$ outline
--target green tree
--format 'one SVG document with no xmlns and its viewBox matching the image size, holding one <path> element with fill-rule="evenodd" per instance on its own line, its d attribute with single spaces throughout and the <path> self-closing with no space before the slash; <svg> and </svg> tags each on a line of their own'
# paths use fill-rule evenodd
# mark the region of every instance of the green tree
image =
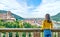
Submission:
<svg viewBox="0 0 60 37">
<path fill-rule="evenodd" d="M 32 28 L 32 25 L 29 23 L 24 22 L 24 24 L 23 22 L 24 28 Z"/>
</svg>

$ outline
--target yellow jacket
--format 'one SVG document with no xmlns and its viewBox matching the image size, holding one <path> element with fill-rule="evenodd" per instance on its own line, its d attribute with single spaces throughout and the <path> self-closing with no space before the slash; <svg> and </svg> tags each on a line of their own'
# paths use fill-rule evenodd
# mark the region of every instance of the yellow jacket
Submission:
<svg viewBox="0 0 60 37">
<path fill-rule="evenodd" d="M 44 20 L 42 23 L 42 29 L 52 29 L 53 27 L 52 21 L 51 23 L 46 22 L 48 21 L 46 20 Z"/>
</svg>

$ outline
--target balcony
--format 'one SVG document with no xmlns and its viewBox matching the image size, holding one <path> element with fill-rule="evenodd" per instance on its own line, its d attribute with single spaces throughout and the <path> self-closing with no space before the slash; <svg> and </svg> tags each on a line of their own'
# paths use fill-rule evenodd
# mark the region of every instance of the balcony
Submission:
<svg viewBox="0 0 60 37">
<path fill-rule="evenodd" d="M 29 37 L 29 31 L 31 35 L 30 37 L 44 37 L 43 34 L 43 30 L 42 30 L 39 28 L 0 28 L 0 37 L 3 37 L 2 33 L 5 32 L 5 37 L 9 37 L 9 32 L 12 32 L 12 37 L 16 37 L 16 32 L 18 32 L 18 37 L 22 37 L 23 35 L 22 36 L 23 32 L 26 32 L 26 36 L 24 37 Z M 52 37 L 60 37 L 60 29 L 51 29 L 52 31 Z"/>
</svg>

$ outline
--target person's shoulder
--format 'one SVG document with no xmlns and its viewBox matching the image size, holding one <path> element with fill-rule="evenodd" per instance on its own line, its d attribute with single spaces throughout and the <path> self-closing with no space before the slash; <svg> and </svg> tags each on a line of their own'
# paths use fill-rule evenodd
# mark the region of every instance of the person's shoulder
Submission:
<svg viewBox="0 0 60 37">
<path fill-rule="evenodd" d="M 52 22 L 52 20 L 49 21 Z"/>
<path fill-rule="evenodd" d="M 52 21 L 51 22 L 52 24 Z"/>
</svg>

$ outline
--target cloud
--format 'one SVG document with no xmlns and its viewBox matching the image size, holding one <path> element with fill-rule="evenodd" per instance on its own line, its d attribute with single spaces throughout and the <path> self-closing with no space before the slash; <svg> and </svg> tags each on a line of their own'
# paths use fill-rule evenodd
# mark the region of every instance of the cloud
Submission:
<svg viewBox="0 0 60 37">
<path fill-rule="evenodd" d="M 16 0 L 1 0 L 0 3 L 0 10 L 4 10 L 11 11 L 11 12 L 20 16 L 25 16 L 22 14 L 26 13 L 27 9 L 27 7 L 25 3 L 21 3 L 23 4 L 17 2 Z"/>
<path fill-rule="evenodd" d="M 36 17 L 44 17 L 45 14 L 48 13 L 52 16 L 53 15 L 55 15 L 60 12 L 60 3 L 59 5 L 60 1 L 58 0 L 59 1 L 55 0 L 43 0 L 41 5 L 38 7 L 36 7 L 38 8 L 34 10 L 32 14 L 32 15 L 36 15 Z"/>
<path fill-rule="evenodd" d="M 60 3 L 60 0 L 41 0 L 41 4 L 35 4 L 35 3 L 32 3 L 32 4 L 27 4 L 28 2 L 27 0 L 0 0 L 0 10 L 7 10 L 8 11 L 10 10 L 11 12 L 20 16 L 24 17 L 24 18 L 36 18 L 37 17 L 38 18 L 44 17 L 44 16 L 47 13 L 51 14 L 51 15 L 54 15 L 60 12 L 60 4 L 59 4 Z M 38 1 L 35 2 L 37 3 Z M 32 0 L 31 0 L 33 2 Z M 29 2 L 30 3 L 30 2 Z M 36 6 L 37 5 L 37 6 Z"/>
</svg>

